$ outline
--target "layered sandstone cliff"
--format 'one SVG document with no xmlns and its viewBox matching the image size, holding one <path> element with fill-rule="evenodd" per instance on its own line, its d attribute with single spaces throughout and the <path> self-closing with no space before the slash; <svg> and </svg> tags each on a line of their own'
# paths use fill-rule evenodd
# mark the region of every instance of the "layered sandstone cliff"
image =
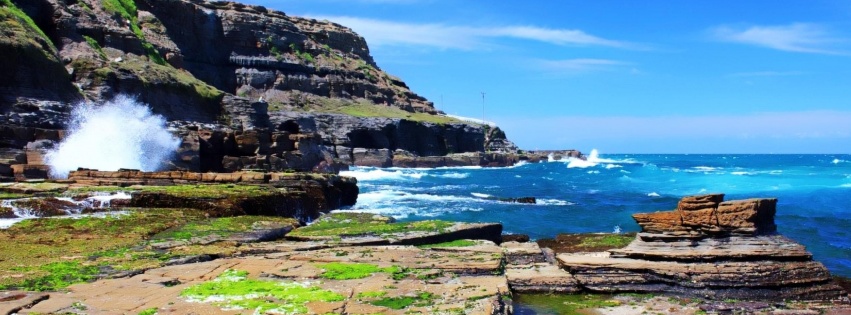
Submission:
<svg viewBox="0 0 851 315">
<path fill-rule="evenodd" d="M 403 81 L 382 71 L 370 55 L 366 41 L 350 29 L 331 22 L 295 17 L 261 7 L 229 2 L 190 0 L 1 0 L 0 21 L 5 28 L 0 44 L 4 57 L 0 64 L 4 77 L 0 79 L 0 127 L 9 131 L 0 135 L 0 154 L 11 157 L 0 162 L 0 175 L 10 175 L 12 165 L 21 163 L 18 158 L 28 144 L 38 140 L 57 141 L 63 137 L 71 109 L 80 101 L 103 101 L 121 94 L 133 95 L 171 122 L 170 126 L 184 141 L 172 168 L 200 171 L 230 171 L 249 168 L 332 171 L 342 164 L 354 164 L 358 150 L 400 151 L 400 156 L 421 157 L 492 150 L 510 152 L 517 150 L 500 132 L 486 138 L 484 127 L 441 116 L 431 102 L 411 91 Z M 517 157 L 492 159 L 485 157 L 464 160 L 476 165 L 516 161 Z"/>
</svg>

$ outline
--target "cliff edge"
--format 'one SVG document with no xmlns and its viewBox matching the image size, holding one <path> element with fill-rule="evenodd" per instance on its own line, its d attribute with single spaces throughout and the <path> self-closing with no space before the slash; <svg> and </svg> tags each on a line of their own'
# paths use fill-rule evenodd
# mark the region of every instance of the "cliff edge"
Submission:
<svg viewBox="0 0 851 315">
<path fill-rule="evenodd" d="M 333 171 L 346 164 L 356 164 L 358 152 L 381 150 L 403 157 L 439 156 L 487 151 L 488 147 L 502 152 L 516 153 L 516 147 L 499 131 L 500 141 L 488 141 L 486 127 L 441 115 L 431 102 L 411 91 L 402 80 L 382 71 L 371 56 L 365 39 L 340 24 L 291 16 L 261 7 L 221 1 L 173 0 L 0 0 L 0 20 L 5 34 L 0 38 L 1 70 L 8 75 L 0 79 L 0 127 L 5 131 L 0 138 L 4 165 L 0 170 L 8 177 L 11 164 L 38 164 L 42 151 L 25 149 L 35 141 L 57 142 L 63 138 L 72 108 L 81 101 L 101 102 L 123 94 L 134 96 L 168 120 L 173 132 L 184 140 L 170 168 L 197 171 L 232 171 L 244 169 Z M 490 159 L 483 153 L 466 160 L 465 164 L 482 165 L 512 163 L 519 158 Z M 36 157 L 30 162 L 21 156 Z"/>
</svg>

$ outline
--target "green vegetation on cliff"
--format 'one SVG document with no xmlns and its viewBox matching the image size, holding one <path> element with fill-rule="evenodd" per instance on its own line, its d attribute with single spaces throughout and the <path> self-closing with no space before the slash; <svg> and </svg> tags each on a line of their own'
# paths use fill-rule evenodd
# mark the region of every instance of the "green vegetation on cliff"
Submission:
<svg viewBox="0 0 851 315">
<path fill-rule="evenodd" d="M 26 40 L 27 36 L 20 33 L 30 32 L 34 32 L 43 39 L 50 48 L 51 52 L 55 52 L 57 50 L 49 38 L 27 14 L 20 9 L 10 0 L 0 0 L 0 27 L 6 34 L 2 36 L 12 40 L 16 38 L 19 40 Z M 5 32 L 11 32 L 11 34 L 7 33 Z"/>
<path fill-rule="evenodd" d="M 358 117 L 382 117 L 404 119 L 420 122 L 424 122 L 440 124 L 465 123 L 457 119 L 446 116 L 411 112 L 392 106 L 387 106 L 373 103 L 367 100 L 362 100 L 354 101 L 346 99 L 322 97 L 297 97 L 300 107 L 290 108 L 285 108 L 279 104 L 271 103 L 270 110 L 292 110 L 342 114 Z"/>
<path fill-rule="evenodd" d="M 120 16 L 130 22 L 130 27 L 133 32 L 141 42 L 142 46 L 150 60 L 160 65 L 167 65 L 165 60 L 156 49 L 145 37 L 144 33 L 139 25 L 137 8 L 134 0 L 102 0 L 102 5 L 106 11 Z"/>
</svg>

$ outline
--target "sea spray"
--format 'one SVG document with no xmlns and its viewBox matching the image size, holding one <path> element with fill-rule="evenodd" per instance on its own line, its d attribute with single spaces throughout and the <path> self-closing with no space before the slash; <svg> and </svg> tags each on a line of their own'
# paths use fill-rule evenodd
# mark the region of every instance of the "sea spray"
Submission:
<svg viewBox="0 0 851 315">
<path fill-rule="evenodd" d="M 100 105 L 89 103 L 79 103 L 72 112 L 67 136 L 57 147 L 46 154 L 45 159 L 51 170 L 51 176 L 55 178 L 66 178 L 69 172 L 80 167 L 109 171 L 114 171 L 122 168 L 152 171 L 160 169 L 165 161 L 173 154 L 180 144 L 180 140 L 166 130 L 164 117 L 152 114 L 149 108 L 132 97 L 121 95 Z"/>
</svg>

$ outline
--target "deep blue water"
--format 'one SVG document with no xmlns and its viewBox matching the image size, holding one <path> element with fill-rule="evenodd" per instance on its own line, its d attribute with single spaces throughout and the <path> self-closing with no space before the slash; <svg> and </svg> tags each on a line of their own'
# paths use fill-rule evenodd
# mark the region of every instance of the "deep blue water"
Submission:
<svg viewBox="0 0 851 315">
<path fill-rule="evenodd" d="M 502 222 L 506 233 L 524 233 L 536 239 L 552 237 L 559 233 L 596 232 L 612 232 L 616 226 L 627 232 L 640 230 L 630 216 L 634 213 L 674 209 L 680 196 L 716 192 L 727 193 L 726 200 L 762 197 L 774 197 L 779 199 L 776 219 L 779 232 L 804 245 L 835 274 L 851 277 L 851 155 L 605 155 L 588 161 L 558 161 L 527 164 L 509 168 L 480 168 L 392 169 L 356 168 L 343 174 L 358 177 L 361 192 L 357 204 L 350 209 L 390 215 L 402 220 L 440 219 L 473 222 Z M 532 196 L 539 199 L 536 205 L 507 203 L 484 199 L 485 195 L 496 197 L 519 197 Z"/>
</svg>

